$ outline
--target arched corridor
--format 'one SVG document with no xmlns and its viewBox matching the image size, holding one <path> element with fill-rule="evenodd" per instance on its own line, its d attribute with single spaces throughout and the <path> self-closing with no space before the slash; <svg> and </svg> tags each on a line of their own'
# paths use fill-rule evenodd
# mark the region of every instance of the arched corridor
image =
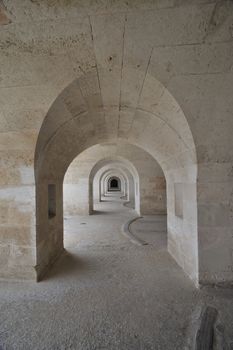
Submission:
<svg viewBox="0 0 233 350">
<path fill-rule="evenodd" d="M 0 0 L 0 315 L 0 350 L 168 350 L 231 350 L 233 342 L 233 230 L 233 0 Z"/>
<path fill-rule="evenodd" d="M 90 107 L 89 100 L 96 101 L 92 95 L 98 94 L 97 77 L 95 73 L 83 77 L 87 84 L 94 84 L 96 91 L 90 90 L 85 98 L 83 89 L 78 80 L 70 84 L 56 99 L 47 114 L 42 125 L 38 138 L 35 157 L 35 163 L 37 210 L 37 263 L 36 267 L 37 277 L 40 280 L 63 250 L 63 203 L 62 196 L 63 178 L 72 161 L 80 154 L 89 148 L 115 140 L 109 133 L 106 121 L 103 117 L 103 113 L 101 101 Z M 158 100 L 166 98 L 166 105 L 176 109 L 176 121 L 170 113 L 165 113 L 161 104 L 160 119 L 155 113 L 150 101 L 145 97 L 141 99 L 141 103 L 147 111 L 138 106 L 136 107 L 135 122 L 139 113 L 147 126 L 139 124 L 136 129 L 131 128 L 126 137 L 117 136 L 117 142 L 128 141 L 130 145 L 138 146 L 160 164 L 165 176 L 167 184 L 168 234 L 168 250 L 178 263 L 198 287 L 199 282 L 198 257 L 197 214 L 197 196 L 196 191 L 197 171 L 196 152 L 191 130 L 181 108 L 171 95 L 156 79 L 152 79 L 151 84 L 152 91 L 156 92 L 161 91 Z M 57 188 L 57 198 L 58 210 L 52 226 L 49 221 L 47 213 L 40 210 L 42 203 L 46 200 L 49 183 L 53 183 Z M 57 120 L 57 105 L 62 104 L 66 110 L 66 98 L 73 100 L 74 96 L 76 101 L 71 114 L 69 110 L 63 115 L 59 123 Z M 188 206 L 182 204 L 182 212 L 177 214 L 178 202 L 186 203 L 188 200 Z M 92 117 L 94 108 L 98 116 L 94 121 Z M 193 227 L 187 234 L 186 226 Z M 164 131 L 158 133 L 159 128 Z M 96 133 L 97 129 L 102 131 Z M 98 128 L 96 123 L 98 119 Z"/>
</svg>

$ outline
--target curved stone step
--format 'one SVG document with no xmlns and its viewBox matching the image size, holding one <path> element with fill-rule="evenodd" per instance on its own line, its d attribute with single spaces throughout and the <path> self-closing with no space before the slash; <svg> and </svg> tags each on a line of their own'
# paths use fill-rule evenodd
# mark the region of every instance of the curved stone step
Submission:
<svg viewBox="0 0 233 350">
<path fill-rule="evenodd" d="M 131 224 L 137 220 L 143 217 L 141 216 L 137 216 L 135 217 L 130 219 L 124 224 L 122 226 L 121 230 L 123 235 L 125 236 L 133 243 L 140 246 L 144 245 L 148 245 L 148 243 L 140 239 L 135 236 L 134 235 L 130 229 Z"/>
</svg>

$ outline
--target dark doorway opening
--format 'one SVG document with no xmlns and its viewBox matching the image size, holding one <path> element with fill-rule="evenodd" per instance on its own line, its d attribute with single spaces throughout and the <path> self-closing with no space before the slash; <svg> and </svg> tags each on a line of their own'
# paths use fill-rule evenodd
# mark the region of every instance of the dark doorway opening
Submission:
<svg viewBox="0 0 233 350">
<path fill-rule="evenodd" d="M 120 179 L 119 179 L 115 177 L 114 178 L 110 178 L 108 181 L 108 191 L 119 191 L 121 190 L 121 186 Z"/>
<path fill-rule="evenodd" d="M 116 179 L 112 179 L 114 180 L 111 180 L 110 185 L 111 188 L 118 188 L 118 181 Z"/>
</svg>

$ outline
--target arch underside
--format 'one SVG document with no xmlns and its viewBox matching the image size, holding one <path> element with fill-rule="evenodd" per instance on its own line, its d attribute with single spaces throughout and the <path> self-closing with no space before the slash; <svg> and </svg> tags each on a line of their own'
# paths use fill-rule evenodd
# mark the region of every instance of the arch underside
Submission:
<svg viewBox="0 0 233 350">
<path fill-rule="evenodd" d="M 145 79 L 142 91 L 139 96 L 130 96 L 131 91 L 124 91 L 119 109 L 119 101 L 113 101 L 103 100 L 98 80 L 97 72 L 92 72 L 74 81 L 60 94 L 51 107 L 47 114 L 41 128 L 37 144 L 35 157 L 36 161 L 36 176 L 47 169 L 51 174 L 49 167 L 45 166 L 46 159 L 53 158 L 56 151 L 56 159 L 53 159 L 53 166 L 60 173 L 64 174 L 71 161 L 81 152 L 92 145 L 121 139 L 141 147 L 153 155 L 166 173 L 175 168 L 189 165 L 196 164 L 196 152 L 191 132 L 186 119 L 180 107 L 165 87 L 154 78 L 148 74 Z M 129 69 L 129 79 L 135 79 L 140 72 Z M 190 174 L 190 178 L 195 178 L 195 174 Z M 64 160 L 64 151 L 67 158 Z M 103 75 L 109 73 L 102 71 Z M 43 171 L 41 167 L 41 161 L 43 165 Z"/>
</svg>

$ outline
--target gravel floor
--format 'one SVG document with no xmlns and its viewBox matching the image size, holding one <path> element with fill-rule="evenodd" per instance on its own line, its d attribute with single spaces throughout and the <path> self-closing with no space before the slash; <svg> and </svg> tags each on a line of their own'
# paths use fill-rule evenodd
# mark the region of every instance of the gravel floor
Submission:
<svg viewBox="0 0 233 350">
<path fill-rule="evenodd" d="M 107 350 L 148 350 L 157 349 L 168 350 L 183 349 L 192 335 L 192 318 L 198 308 L 206 304 L 217 307 L 219 311 L 219 319 L 225 327 L 225 336 L 229 345 L 233 340 L 233 290 L 203 289 L 198 291 L 166 251 L 166 217 L 146 217 L 133 223 L 131 229 L 136 235 L 149 242 L 147 246 L 137 246 L 128 241 L 121 233 L 121 225 L 135 215 L 134 211 L 118 202 L 103 202 L 96 207 L 96 215 L 65 218 L 65 242 L 66 252 L 53 268 L 45 280 L 39 283 L 29 282 L 0 282 L 0 350 L 38 350 L 46 349 Z"/>
</svg>

